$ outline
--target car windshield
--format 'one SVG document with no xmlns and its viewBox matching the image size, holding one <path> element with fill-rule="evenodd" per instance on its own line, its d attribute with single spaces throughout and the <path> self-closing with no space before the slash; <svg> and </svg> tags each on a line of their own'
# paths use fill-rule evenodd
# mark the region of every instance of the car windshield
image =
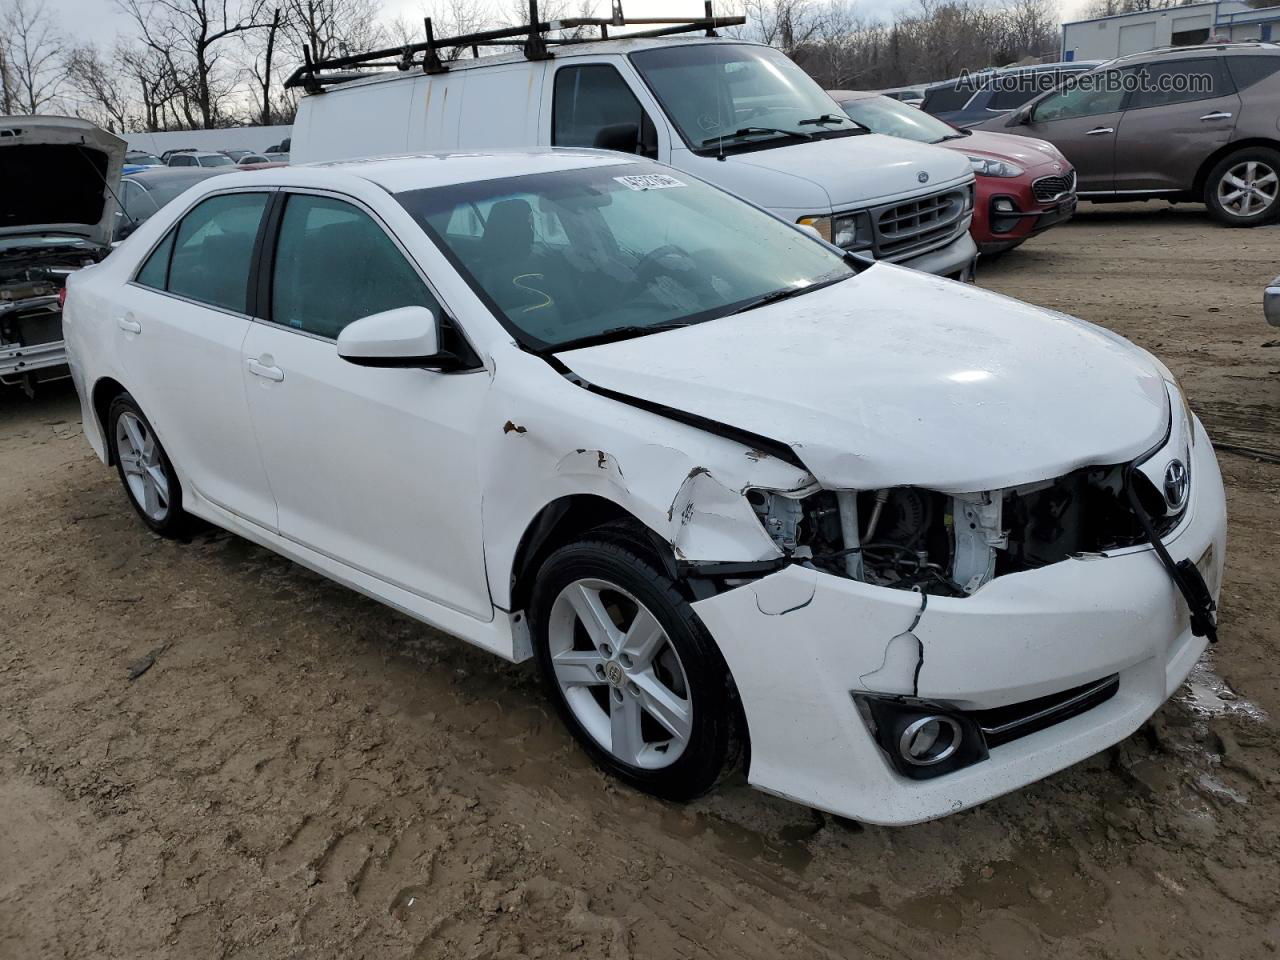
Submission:
<svg viewBox="0 0 1280 960">
<path fill-rule="evenodd" d="M 688 46 L 661 47 L 631 54 L 631 59 L 690 148 L 714 151 L 753 145 L 777 146 L 805 139 L 845 136 L 865 132 L 847 119 L 821 87 L 785 55 L 771 48 L 749 45 L 711 43 Z"/>
<path fill-rule="evenodd" d="M 230 158 L 222 154 L 211 154 L 199 157 L 199 164 L 204 167 L 213 167 L 218 166 L 233 165 L 234 161 Z"/>
<path fill-rule="evenodd" d="M 841 106 L 850 117 L 873 132 L 933 144 L 965 135 L 949 124 L 932 116 L 917 108 L 886 97 L 873 97 L 840 102 Z"/>
<path fill-rule="evenodd" d="M 852 276 L 854 271 L 838 252 L 750 205 L 690 177 L 653 164 L 615 164 L 399 193 L 397 199 L 442 249 L 503 324 L 525 346 L 534 350 L 561 349 L 703 322 Z"/>
</svg>

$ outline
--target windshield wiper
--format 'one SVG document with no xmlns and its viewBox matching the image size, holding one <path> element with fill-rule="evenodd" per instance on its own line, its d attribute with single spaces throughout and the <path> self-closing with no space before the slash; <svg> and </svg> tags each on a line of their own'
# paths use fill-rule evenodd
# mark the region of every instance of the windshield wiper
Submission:
<svg viewBox="0 0 1280 960">
<path fill-rule="evenodd" d="M 789 287 L 779 289 L 755 299 L 732 311 L 727 315 L 732 316 L 811 292 L 831 285 L 856 275 L 853 271 L 849 273 L 819 280 L 802 287 Z"/>
<path fill-rule="evenodd" d="M 847 116 L 841 116 L 829 114 L 823 114 L 815 118 L 805 119 L 798 121 L 797 125 L 824 125 L 830 123 L 842 122 L 857 123 Z"/>
<path fill-rule="evenodd" d="M 732 140 L 759 133 L 770 133 L 807 140 L 815 139 L 814 135 L 803 131 L 769 127 L 749 126 L 737 130 L 731 134 L 706 139 L 700 143 L 699 149 L 715 145 L 727 140 Z"/>
<path fill-rule="evenodd" d="M 626 325 L 612 328 L 596 333 L 550 345 L 540 352 L 551 353 L 603 344 L 636 337 L 690 326 L 692 324 L 686 321 L 671 321 L 666 323 Z"/>
</svg>

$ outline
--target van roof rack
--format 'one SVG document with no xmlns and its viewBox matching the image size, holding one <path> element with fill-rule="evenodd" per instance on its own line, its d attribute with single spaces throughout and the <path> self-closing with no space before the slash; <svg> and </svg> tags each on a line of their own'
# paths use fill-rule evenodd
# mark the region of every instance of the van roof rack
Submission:
<svg viewBox="0 0 1280 960">
<path fill-rule="evenodd" d="M 483 31 L 446 38 L 435 38 L 431 16 L 424 18 L 425 42 L 314 61 L 309 45 L 303 47 L 304 62 L 285 82 L 285 88 L 302 87 L 307 93 L 321 93 L 328 86 L 379 75 L 375 72 L 350 68 L 395 69 L 404 73 L 416 68 L 429 75 L 449 70 L 449 62 L 441 59 L 438 51 L 471 48 L 473 56 L 478 58 L 481 46 L 514 46 L 523 38 L 523 55 L 530 60 L 550 59 L 554 54 L 549 47 L 608 40 L 610 27 L 647 26 L 651 29 L 624 34 L 620 39 L 649 38 L 705 31 L 705 37 L 717 36 L 716 28 L 744 25 L 744 16 L 721 17 L 713 16 L 711 0 L 704 0 L 704 17 L 698 19 L 653 17 L 625 18 L 621 0 L 613 0 L 611 18 L 581 17 L 544 21 L 538 16 L 538 0 L 529 0 L 529 23 L 520 26 Z M 569 38 L 547 38 L 547 32 L 578 29 L 582 27 L 597 27 L 600 36 Z"/>
</svg>

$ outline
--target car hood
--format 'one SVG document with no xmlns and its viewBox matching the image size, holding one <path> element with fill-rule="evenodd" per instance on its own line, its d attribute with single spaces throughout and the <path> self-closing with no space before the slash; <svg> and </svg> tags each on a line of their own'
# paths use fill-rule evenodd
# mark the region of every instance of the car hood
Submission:
<svg viewBox="0 0 1280 960">
<path fill-rule="evenodd" d="M 909 194 L 927 193 L 969 179 L 972 175 L 970 164 L 948 151 L 943 151 L 934 146 L 876 134 L 865 134 L 831 139 L 797 143 L 765 149 L 726 155 L 725 171 L 717 171 L 712 179 L 719 184 L 724 178 L 724 174 L 737 168 L 778 173 L 810 181 L 826 192 L 833 210 L 855 206 L 860 207 Z M 733 190 L 731 173 L 727 185 Z"/>
<path fill-rule="evenodd" d="M 82 119 L 59 117 L 0 117 L 0 182 L 6 186 L 0 194 L 0 236 L 56 234 L 76 235 L 102 245 L 109 243 L 117 207 L 114 195 L 118 193 L 126 146 L 125 141 Z"/>
<path fill-rule="evenodd" d="M 822 485 L 831 489 L 871 489 L 908 484 L 950 493 L 987 490 L 1057 477 L 1085 465 L 1125 463 L 1159 444 L 1168 425 L 1168 396 L 1155 358 L 1118 336 L 1092 324 L 965 285 L 888 264 L 877 264 L 854 278 L 787 301 L 683 329 L 560 353 L 562 363 L 593 385 L 749 431 L 788 444 Z"/>
<path fill-rule="evenodd" d="M 1028 169 L 1058 163 L 1064 171 L 1070 167 L 1056 147 L 1046 141 L 1033 138 L 984 130 L 974 130 L 969 136 L 947 141 L 940 145 L 952 150 L 968 154 L 976 154 L 992 158 L 1010 160 Z"/>
</svg>

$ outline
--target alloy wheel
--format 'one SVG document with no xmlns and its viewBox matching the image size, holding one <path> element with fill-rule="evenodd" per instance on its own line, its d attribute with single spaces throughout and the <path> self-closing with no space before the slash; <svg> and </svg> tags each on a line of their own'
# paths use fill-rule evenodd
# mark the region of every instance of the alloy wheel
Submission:
<svg viewBox="0 0 1280 960">
<path fill-rule="evenodd" d="M 1275 203 L 1280 192 L 1280 176 L 1268 163 L 1257 160 L 1247 160 L 1233 166 L 1223 175 L 1218 184 L 1217 195 L 1219 203 L 1224 210 L 1237 217 L 1254 217 L 1268 209 Z"/>
<path fill-rule="evenodd" d="M 169 482 L 159 445 L 147 424 L 134 414 L 126 411 L 119 416 L 116 422 L 116 437 L 117 453 L 128 490 L 141 511 L 150 519 L 158 523 L 163 522 L 169 510 L 170 502 Z"/>
<path fill-rule="evenodd" d="M 576 720 L 602 748 L 629 766 L 654 770 L 672 765 L 687 748 L 693 729 L 693 705 L 687 675 L 676 648 L 655 616 L 631 594 L 615 584 L 599 579 L 579 579 L 568 584 L 555 599 L 548 620 L 548 642 L 551 665 L 561 692 Z"/>
</svg>

